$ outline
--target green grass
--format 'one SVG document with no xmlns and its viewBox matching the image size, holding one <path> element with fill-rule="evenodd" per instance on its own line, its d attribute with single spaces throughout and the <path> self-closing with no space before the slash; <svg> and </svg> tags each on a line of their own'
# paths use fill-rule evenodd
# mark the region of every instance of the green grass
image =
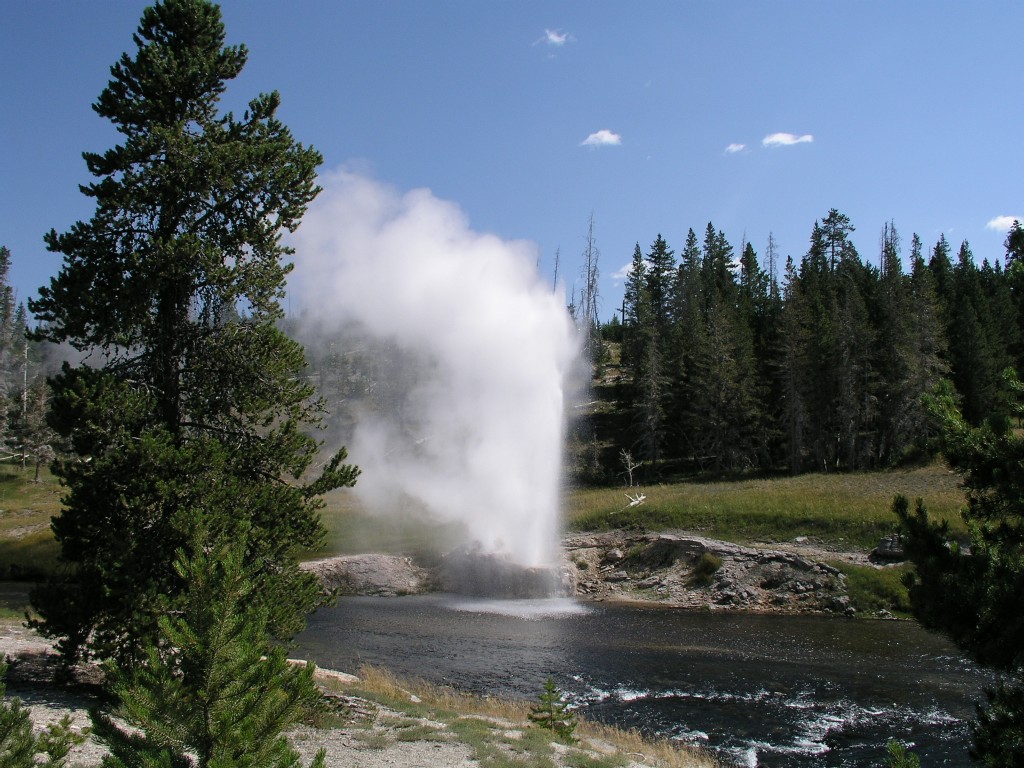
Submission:
<svg viewBox="0 0 1024 768">
<path fill-rule="evenodd" d="M 0 579 L 40 579 L 55 568 L 59 552 L 49 527 L 51 517 L 59 511 L 61 488 L 55 479 L 46 471 L 41 473 L 40 482 L 33 482 L 34 471 L 31 467 L 23 471 L 18 466 L 0 465 Z"/>
<path fill-rule="evenodd" d="M 889 508 L 897 492 L 914 499 L 922 496 L 933 518 L 948 518 L 955 533 L 964 532 L 958 512 L 963 503 L 958 477 L 938 464 L 906 470 L 848 474 L 826 474 L 716 482 L 689 482 L 636 488 L 648 497 L 644 504 L 628 509 L 623 487 L 569 491 L 565 499 L 569 530 L 606 530 L 612 528 L 681 529 L 740 543 L 782 541 L 804 536 L 839 547 L 872 548 L 882 536 L 892 532 L 896 521 Z M 322 518 L 328 533 L 322 550 L 302 553 L 304 558 L 373 551 L 413 555 L 428 563 L 456 537 L 457 527 L 435 524 L 423 510 L 409 503 L 394 515 L 384 519 L 366 513 L 351 490 L 342 489 L 326 495 Z M 50 517 L 59 511 L 60 485 L 46 472 L 39 483 L 32 482 L 32 471 L 0 466 L 0 579 L 39 579 L 57 566 L 58 548 L 49 529 Z"/>
<path fill-rule="evenodd" d="M 902 581 L 905 575 L 913 571 L 913 566 L 906 564 L 876 568 L 868 566 L 859 566 L 847 563 L 835 562 L 830 563 L 847 576 L 847 588 L 851 603 L 858 613 L 873 614 L 884 610 L 899 616 L 908 617 L 911 613 L 911 609 L 908 592 Z"/>
<path fill-rule="evenodd" d="M 734 542 L 781 541 L 804 535 L 828 544 L 869 548 L 895 529 L 895 518 L 890 509 L 895 494 L 923 498 L 933 518 L 948 518 L 954 531 L 963 530 L 958 511 L 964 501 L 958 477 L 939 464 L 907 470 L 843 474 L 826 474 L 704 483 L 692 482 L 634 488 L 629 493 L 643 492 L 648 498 L 641 506 L 629 507 L 624 488 L 583 489 L 570 492 L 566 501 L 568 527 L 572 530 L 605 530 L 613 528 L 683 529 Z"/>
</svg>

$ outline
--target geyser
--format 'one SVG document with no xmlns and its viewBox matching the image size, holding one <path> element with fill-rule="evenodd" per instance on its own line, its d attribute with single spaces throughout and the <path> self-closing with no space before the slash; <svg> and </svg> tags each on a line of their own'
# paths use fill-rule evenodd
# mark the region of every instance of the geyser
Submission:
<svg viewBox="0 0 1024 768">
<path fill-rule="evenodd" d="M 295 236 L 296 266 L 289 290 L 304 309 L 304 339 L 314 330 L 321 340 L 336 339 L 344 352 L 345 339 L 385 350 L 390 366 L 383 378 L 391 394 L 386 407 L 356 409 L 350 434 L 344 435 L 352 459 L 364 470 L 355 490 L 366 508 L 384 514 L 411 503 L 442 524 L 457 522 L 467 538 L 451 542 L 451 550 L 473 553 L 469 573 L 481 555 L 529 569 L 554 567 L 558 560 L 563 443 L 567 386 L 577 361 L 578 338 L 563 301 L 536 273 L 536 246 L 473 231 L 458 206 L 421 189 L 403 194 L 373 179 L 342 170 L 321 177 L 324 189 Z"/>
</svg>

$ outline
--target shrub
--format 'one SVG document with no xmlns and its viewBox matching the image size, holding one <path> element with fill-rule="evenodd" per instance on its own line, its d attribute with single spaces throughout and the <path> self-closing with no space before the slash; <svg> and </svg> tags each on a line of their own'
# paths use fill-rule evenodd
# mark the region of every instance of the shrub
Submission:
<svg viewBox="0 0 1024 768">
<path fill-rule="evenodd" d="M 704 586 L 709 585 L 715 573 L 719 571 L 722 566 L 723 562 L 721 557 L 709 551 L 704 551 L 693 568 L 693 579 L 694 583 Z"/>
</svg>

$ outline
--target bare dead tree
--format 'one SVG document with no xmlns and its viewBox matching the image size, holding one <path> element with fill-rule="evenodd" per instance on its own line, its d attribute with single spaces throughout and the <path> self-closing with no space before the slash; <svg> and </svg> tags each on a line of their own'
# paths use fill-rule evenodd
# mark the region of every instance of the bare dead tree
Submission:
<svg viewBox="0 0 1024 768">
<path fill-rule="evenodd" d="M 599 315 L 598 287 L 599 269 L 598 264 L 600 253 L 596 246 L 594 235 L 594 218 L 592 213 L 589 221 L 583 254 L 584 261 L 583 272 L 584 283 L 581 293 L 578 321 L 585 335 L 583 344 L 590 354 L 592 360 L 597 360 L 600 341 L 599 334 L 595 335 L 595 331 L 599 331 Z"/>
</svg>

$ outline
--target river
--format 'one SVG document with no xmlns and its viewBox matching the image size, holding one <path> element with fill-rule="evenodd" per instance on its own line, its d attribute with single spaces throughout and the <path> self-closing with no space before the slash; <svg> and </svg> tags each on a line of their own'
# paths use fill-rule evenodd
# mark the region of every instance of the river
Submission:
<svg viewBox="0 0 1024 768">
<path fill-rule="evenodd" d="M 318 611 L 297 641 L 299 654 L 329 668 L 351 671 L 366 663 L 476 693 L 534 699 L 550 674 L 586 717 L 709 747 L 724 759 L 742 766 L 859 766 L 884 764 L 886 740 L 893 737 L 912 744 L 926 766 L 968 766 L 966 721 L 992 677 L 968 661 L 949 642 L 909 622 L 694 611 L 562 601 L 475 601 L 444 594 L 398 598 L 342 598 L 336 606 Z"/>
</svg>

